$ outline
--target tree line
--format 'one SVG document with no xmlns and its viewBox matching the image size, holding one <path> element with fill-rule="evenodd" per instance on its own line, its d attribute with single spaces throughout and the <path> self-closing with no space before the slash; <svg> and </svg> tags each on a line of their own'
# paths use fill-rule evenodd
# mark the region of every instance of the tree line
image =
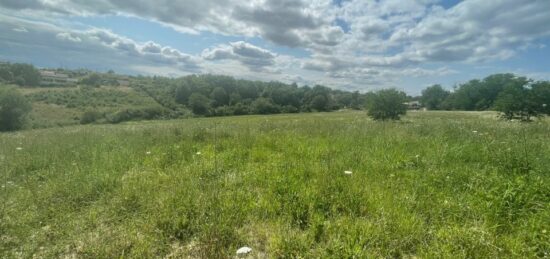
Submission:
<svg viewBox="0 0 550 259">
<path fill-rule="evenodd" d="M 217 116 L 311 112 L 326 112 L 341 109 L 367 109 L 369 116 L 376 120 L 397 119 L 407 111 L 405 102 L 418 99 L 425 108 L 432 110 L 454 110 L 477 111 L 492 110 L 499 111 L 503 118 L 527 121 L 534 117 L 550 114 L 550 81 L 537 81 L 511 74 L 495 74 L 482 79 L 475 79 L 456 86 L 451 90 L 446 90 L 440 85 L 433 85 L 423 90 L 421 96 L 412 97 L 397 89 L 387 89 L 364 93 L 332 89 L 323 85 L 301 86 L 274 81 L 267 82 L 236 79 L 230 76 L 212 75 L 192 75 L 178 78 L 133 76 L 128 78 L 131 83 L 130 87 L 152 98 L 163 109 L 146 107 L 141 110 L 124 110 L 105 117 L 111 118 L 107 122 L 117 123 L 128 120 L 151 119 L 183 118 L 191 114 L 195 116 Z M 4 88 L 0 93 L 0 130 L 4 131 L 22 128 L 23 119 L 30 110 L 29 102 L 12 87 L 1 86 L 2 83 L 23 86 L 36 87 L 40 85 L 40 73 L 34 66 L 27 64 L 0 63 L 0 87 Z M 78 84 L 92 88 L 107 85 L 117 87 L 117 76 L 114 72 L 102 73 L 80 70 L 60 70 L 75 78 L 79 78 Z M 90 111 L 80 120 L 88 124 L 102 118 L 97 112 Z"/>
<path fill-rule="evenodd" d="M 497 74 L 491 75 L 482 79 L 474 79 L 454 87 L 453 91 L 446 90 L 440 85 L 433 85 L 423 90 L 420 98 L 421 102 L 427 109 L 434 110 L 453 110 L 476 111 L 494 110 L 501 112 L 502 117 L 509 119 L 529 120 L 533 117 L 544 115 L 550 115 L 550 81 L 537 81 L 512 74 L 507 73 L 505 74 Z"/>
</svg>

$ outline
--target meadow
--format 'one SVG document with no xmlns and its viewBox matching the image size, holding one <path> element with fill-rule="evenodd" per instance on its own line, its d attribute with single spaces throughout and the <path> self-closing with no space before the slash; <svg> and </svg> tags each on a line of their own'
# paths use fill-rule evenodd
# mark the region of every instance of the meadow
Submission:
<svg viewBox="0 0 550 259">
<path fill-rule="evenodd" d="M 549 258 L 550 253 L 550 119 L 526 123 L 499 120 L 493 112 L 410 112 L 398 122 L 374 122 L 363 112 L 341 112 L 261 116 L 249 116 L 121 123 L 117 125 L 90 125 L 43 129 L 0 134 L 0 258 L 233 258 L 238 247 L 247 246 L 252 248 L 251 258 Z"/>
</svg>

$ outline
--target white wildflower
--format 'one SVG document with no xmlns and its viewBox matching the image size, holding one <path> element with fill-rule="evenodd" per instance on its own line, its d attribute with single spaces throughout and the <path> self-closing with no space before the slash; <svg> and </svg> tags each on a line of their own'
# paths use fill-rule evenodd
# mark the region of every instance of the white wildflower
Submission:
<svg viewBox="0 0 550 259">
<path fill-rule="evenodd" d="M 195 155 L 199 155 L 203 154 L 199 151 L 195 153 L 197 154 Z"/>
<path fill-rule="evenodd" d="M 149 151 L 147 151 L 146 154 L 149 155 L 152 153 Z"/>
<path fill-rule="evenodd" d="M 244 256 L 250 253 L 251 251 L 252 253 L 252 249 L 249 247 L 245 246 L 240 248 L 236 251 L 237 256 Z"/>
<path fill-rule="evenodd" d="M 349 175 L 353 174 L 352 173 L 352 171 L 344 171 L 344 174 Z"/>
<path fill-rule="evenodd" d="M 471 131 L 474 133 L 478 133 L 478 131 L 476 130 Z"/>
<path fill-rule="evenodd" d="M 16 147 L 16 150 L 20 151 L 24 148 L 21 147 Z"/>
</svg>

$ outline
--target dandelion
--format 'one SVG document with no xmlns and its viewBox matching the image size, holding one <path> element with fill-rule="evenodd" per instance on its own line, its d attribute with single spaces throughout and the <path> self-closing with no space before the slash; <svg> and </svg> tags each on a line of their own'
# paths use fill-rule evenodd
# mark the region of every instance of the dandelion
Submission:
<svg viewBox="0 0 550 259">
<path fill-rule="evenodd" d="M 352 173 L 352 171 L 344 171 L 344 174 L 349 175 L 353 174 Z"/>
<path fill-rule="evenodd" d="M 17 147 L 16 150 L 20 151 L 24 148 L 21 147 Z"/>
<path fill-rule="evenodd" d="M 244 256 L 250 253 L 251 251 L 252 253 L 252 249 L 249 247 L 245 246 L 240 248 L 236 251 L 237 256 Z"/>
</svg>

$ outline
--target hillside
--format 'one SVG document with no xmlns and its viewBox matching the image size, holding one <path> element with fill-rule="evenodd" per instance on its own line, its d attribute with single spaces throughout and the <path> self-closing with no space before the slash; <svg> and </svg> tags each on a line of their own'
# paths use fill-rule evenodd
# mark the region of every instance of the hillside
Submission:
<svg viewBox="0 0 550 259">
<path fill-rule="evenodd" d="M 250 116 L 128 123 L 121 125 L 97 125 L 35 130 L 0 134 L 1 154 L 0 257 L 95 258 L 231 258 L 240 246 L 252 247 L 252 257 L 285 258 L 524 258 L 547 257 L 550 250 L 550 170 L 549 119 L 525 123 L 498 120 L 493 112 L 411 112 L 399 122 L 373 122 L 362 111 L 286 115 Z"/>
<path fill-rule="evenodd" d="M 68 88 L 67 87 L 45 88 L 22 88 L 21 90 L 26 97 L 32 102 L 33 109 L 30 115 L 30 121 L 31 127 L 36 128 L 80 124 L 81 119 L 86 112 L 93 111 L 103 114 L 114 114 L 120 111 L 127 110 L 156 109 L 163 109 L 163 107 L 148 95 L 143 92 L 130 87 L 102 87 L 94 88 L 81 86 Z"/>
</svg>

